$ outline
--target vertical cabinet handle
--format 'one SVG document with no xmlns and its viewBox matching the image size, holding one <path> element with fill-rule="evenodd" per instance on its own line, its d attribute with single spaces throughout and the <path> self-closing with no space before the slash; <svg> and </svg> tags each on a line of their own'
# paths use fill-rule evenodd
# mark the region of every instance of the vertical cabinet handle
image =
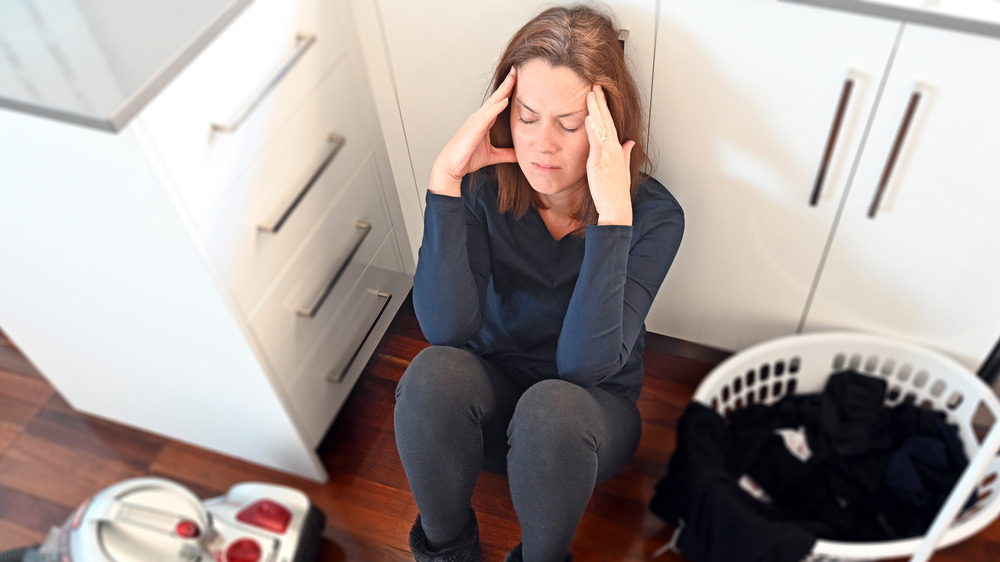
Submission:
<svg viewBox="0 0 1000 562">
<path fill-rule="evenodd" d="M 919 90 L 915 90 L 912 94 L 889 156 L 887 160 L 875 194 L 871 202 L 867 215 L 871 219 L 876 218 L 881 202 L 898 160 L 902 148 L 921 100 L 922 95 Z"/>
<path fill-rule="evenodd" d="M 297 34 L 296 39 L 296 47 L 290 56 L 261 84 L 235 112 L 229 120 L 223 123 L 212 123 L 212 130 L 227 133 L 234 133 L 272 89 L 282 80 L 301 58 L 308 48 L 314 44 L 317 36 L 310 34 Z"/>
<path fill-rule="evenodd" d="M 849 77 L 844 82 L 834 118 L 816 177 L 809 202 L 811 206 L 816 206 L 819 200 L 833 153 L 837 143 L 846 111 L 854 86 L 854 79 Z"/>
<path fill-rule="evenodd" d="M 391 293 L 383 291 L 376 291 L 376 296 L 382 300 L 381 304 L 376 313 L 373 319 L 357 345 L 354 352 L 343 367 L 329 372 L 326 377 L 328 382 L 338 383 L 342 381 L 346 375 L 350 367 L 357 357 L 368 338 L 384 312 L 392 297 Z"/>
<path fill-rule="evenodd" d="M 334 133 L 330 133 L 327 138 L 328 144 L 313 174 L 291 199 L 282 206 L 275 218 L 267 222 L 262 222 L 257 225 L 258 230 L 271 234 L 277 234 L 282 226 L 333 160 L 346 140 L 343 136 Z"/>
<path fill-rule="evenodd" d="M 313 318 L 337 282 L 372 229 L 372 225 L 365 222 L 359 221 L 356 223 L 357 231 L 357 237 L 352 247 L 337 267 L 330 280 L 325 284 L 320 293 L 315 296 L 306 306 L 297 306 L 294 310 L 297 315 L 309 318 Z"/>
</svg>

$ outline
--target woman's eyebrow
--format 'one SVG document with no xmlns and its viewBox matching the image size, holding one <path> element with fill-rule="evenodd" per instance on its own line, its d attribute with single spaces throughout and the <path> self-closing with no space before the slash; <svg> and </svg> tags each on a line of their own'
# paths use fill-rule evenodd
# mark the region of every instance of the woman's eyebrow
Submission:
<svg viewBox="0 0 1000 562">
<path fill-rule="evenodd" d="M 541 114 L 527 105 L 518 97 L 516 99 L 517 103 L 530 112 L 537 115 Z M 576 111 L 564 114 L 558 115 L 556 117 L 561 119 L 562 118 L 570 117 L 580 113 L 588 110 L 585 108 Z"/>
</svg>

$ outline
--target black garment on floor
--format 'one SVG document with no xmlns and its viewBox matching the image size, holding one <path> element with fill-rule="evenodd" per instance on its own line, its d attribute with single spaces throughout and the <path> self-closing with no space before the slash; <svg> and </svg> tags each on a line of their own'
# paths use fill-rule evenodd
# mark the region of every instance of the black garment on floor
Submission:
<svg viewBox="0 0 1000 562">
<path fill-rule="evenodd" d="M 955 428 L 947 423 L 943 414 L 905 403 L 890 408 L 884 407 L 885 379 L 847 371 L 831 375 L 823 393 L 785 396 L 772 406 L 755 405 L 731 412 L 728 423 L 712 409 L 697 403 L 690 404 L 678 424 L 677 447 L 665 477 L 659 482 L 649 508 L 669 522 L 685 521 L 678 547 L 691 560 L 713 562 L 731 560 L 797 560 L 810 551 L 816 538 L 851 542 L 891 540 L 923 535 L 968 462 Z M 801 429 L 805 434 L 812 455 L 804 461 L 791 453 L 775 429 Z M 768 505 L 756 500 L 736 484 L 744 473 L 756 480 L 772 500 Z"/>
</svg>

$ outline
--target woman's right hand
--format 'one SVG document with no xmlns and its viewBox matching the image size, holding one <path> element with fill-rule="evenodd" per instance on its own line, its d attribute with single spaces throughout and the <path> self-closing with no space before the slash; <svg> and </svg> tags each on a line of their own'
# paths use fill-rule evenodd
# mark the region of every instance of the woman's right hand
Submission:
<svg viewBox="0 0 1000 562">
<path fill-rule="evenodd" d="M 470 116 L 441 151 L 435 161 L 432 168 L 429 189 L 433 193 L 457 197 L 461 195 L 461 180 L 467 174 L 489 165 L 516 162 L 514 148 L 494 148 L 490 139 L 489 132 L 501 112 L 509 105 L 516 78 L 516 71 L 513 66 L 508 75 L 494 93 L 487 99 L 483 105 Z"/>
</svg>

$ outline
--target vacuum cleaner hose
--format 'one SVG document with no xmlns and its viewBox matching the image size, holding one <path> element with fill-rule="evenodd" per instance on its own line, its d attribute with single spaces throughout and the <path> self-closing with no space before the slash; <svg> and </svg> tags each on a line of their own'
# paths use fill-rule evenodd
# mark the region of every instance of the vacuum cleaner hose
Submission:
<svg viewBox="0 0 1000 562">
<path fill-rule="evenodd" d="M 38 546 L 34 546 L 0 553 L 0 562 L 22 562 L 27 559 L 28 554 L 37 552 Z"/>
</svg>

